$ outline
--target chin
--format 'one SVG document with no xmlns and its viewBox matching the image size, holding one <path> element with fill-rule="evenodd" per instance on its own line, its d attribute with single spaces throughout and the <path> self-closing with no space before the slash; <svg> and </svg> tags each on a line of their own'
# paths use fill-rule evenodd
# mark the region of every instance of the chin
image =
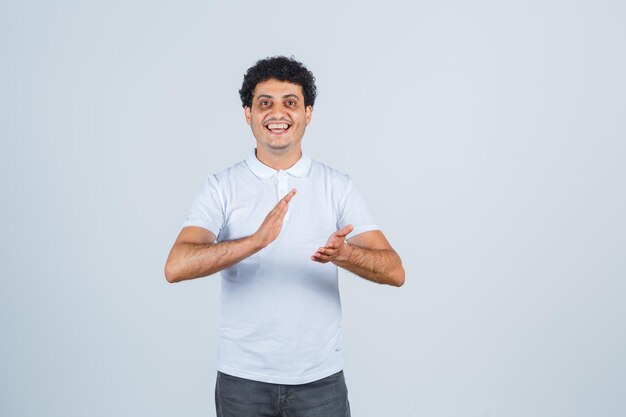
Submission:
<svg viewBox="0 0 626 417">
<path fill-rule="evenodd" d="M 286 144 L 269 144 L 268 147 L 274 150 L 285 150 L 289 148 L 290 144 L 288 143 Z"/>
<path fill-rule="evenodd" d="M 269 138 L 266 142 L 269 147 L 279 149 L 286 148 L 293 145 L 292 141 L 286 138 Z"/>
</svg>

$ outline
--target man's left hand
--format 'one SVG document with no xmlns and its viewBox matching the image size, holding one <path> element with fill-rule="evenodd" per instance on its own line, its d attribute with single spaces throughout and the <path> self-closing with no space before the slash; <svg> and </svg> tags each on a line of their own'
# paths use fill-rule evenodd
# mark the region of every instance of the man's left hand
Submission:
<svg viewBox="0 0 626 417">
<path fill-rule="evenodd" d="M 354 228 L 352 225 L 348 225 L 343 228 L 331 234 L 325 246 L 320 247 L 311 258 L 314 261 L 322 263 L 332 262 L 336 260 L 340 261 L 344 261 L 348 258 L 347 254 L 349 250 L 348 245 L 345 241 L 346 235 L 350 233 Z"/>
</svg>

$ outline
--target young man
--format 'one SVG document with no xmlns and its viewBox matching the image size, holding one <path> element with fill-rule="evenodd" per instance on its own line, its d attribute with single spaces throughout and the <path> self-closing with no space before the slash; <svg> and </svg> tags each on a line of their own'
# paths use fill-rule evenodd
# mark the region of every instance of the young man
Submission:
<svg viewBox="0 0 626 417">
<path fill-rule="evenodd" d="M 207 276 L 222 270 L 221 309 L 215 398 L 217 415 L 221 417 L 266 416 L 350 416 L 350 411 L 343 371 L 341 310 L 337 279 L 339 266 L 371 281 L 400 287 L 404 282 L 404 270 L 399 257 L 371 218 L 364 201 L 348 176 L 312 159 L 302 152 L 301 142 L 306 126 L 310 123 L 316 92 L 313 75 L 300 63 L 287 57 L 274 57 L 259 61 L 247 71 L 240 91 L 245 117 L 256 140 L 256 148 L 242 161 L 208 178 L 195 197 L 189 214 L 167 260 L 164 273 L 170 283 Z"/>
</svg>

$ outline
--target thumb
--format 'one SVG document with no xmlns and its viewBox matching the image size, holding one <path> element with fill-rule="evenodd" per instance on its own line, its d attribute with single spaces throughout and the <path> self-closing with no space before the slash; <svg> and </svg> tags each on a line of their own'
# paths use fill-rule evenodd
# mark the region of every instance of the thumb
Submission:
<svg viewBox="0 0 626 417">
<path fill-rule="evenodd" d="M 353 225 L 349 224 L 338 231 L 336 233 L 337 236 L 345 237 L 348 234 L 354 229 Z"/>
</svg>

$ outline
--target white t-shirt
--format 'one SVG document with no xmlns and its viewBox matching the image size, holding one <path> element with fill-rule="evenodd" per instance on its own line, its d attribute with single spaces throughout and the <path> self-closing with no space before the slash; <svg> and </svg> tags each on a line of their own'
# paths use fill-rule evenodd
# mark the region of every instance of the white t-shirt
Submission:
<svg viewBox="0 0 626 417">
<path fill-rule="evenodd" d="M 261 163 L 253 151 L 246 159 L 214 175 L 209 175 L 194 197 L 190 212 L 182 226 L 200 226 L 214 233 L 218 242 L 245 237 L 256 232 L 269 211 L 294 187 L 298 190 L 290 203 L 280 234 L 269 246 L 221 272 L 221 303 L 217 370 L 228 374 L 257 381 L 282 384 L 303 384 L 323 378 L 343 369 L 341 314 L 337 267 L 331 263 L 323 264 L 310 260 L 317 248 L 324 245 L 331 234 L 349 224 L 355 226 L 348 238 L 363 232 L 377 229 L 361 195 L 355 188 L 350 177 L 312 159 L 303 153 L 299 161 L 287 170 L 276 170 Z"/>
</svg>

